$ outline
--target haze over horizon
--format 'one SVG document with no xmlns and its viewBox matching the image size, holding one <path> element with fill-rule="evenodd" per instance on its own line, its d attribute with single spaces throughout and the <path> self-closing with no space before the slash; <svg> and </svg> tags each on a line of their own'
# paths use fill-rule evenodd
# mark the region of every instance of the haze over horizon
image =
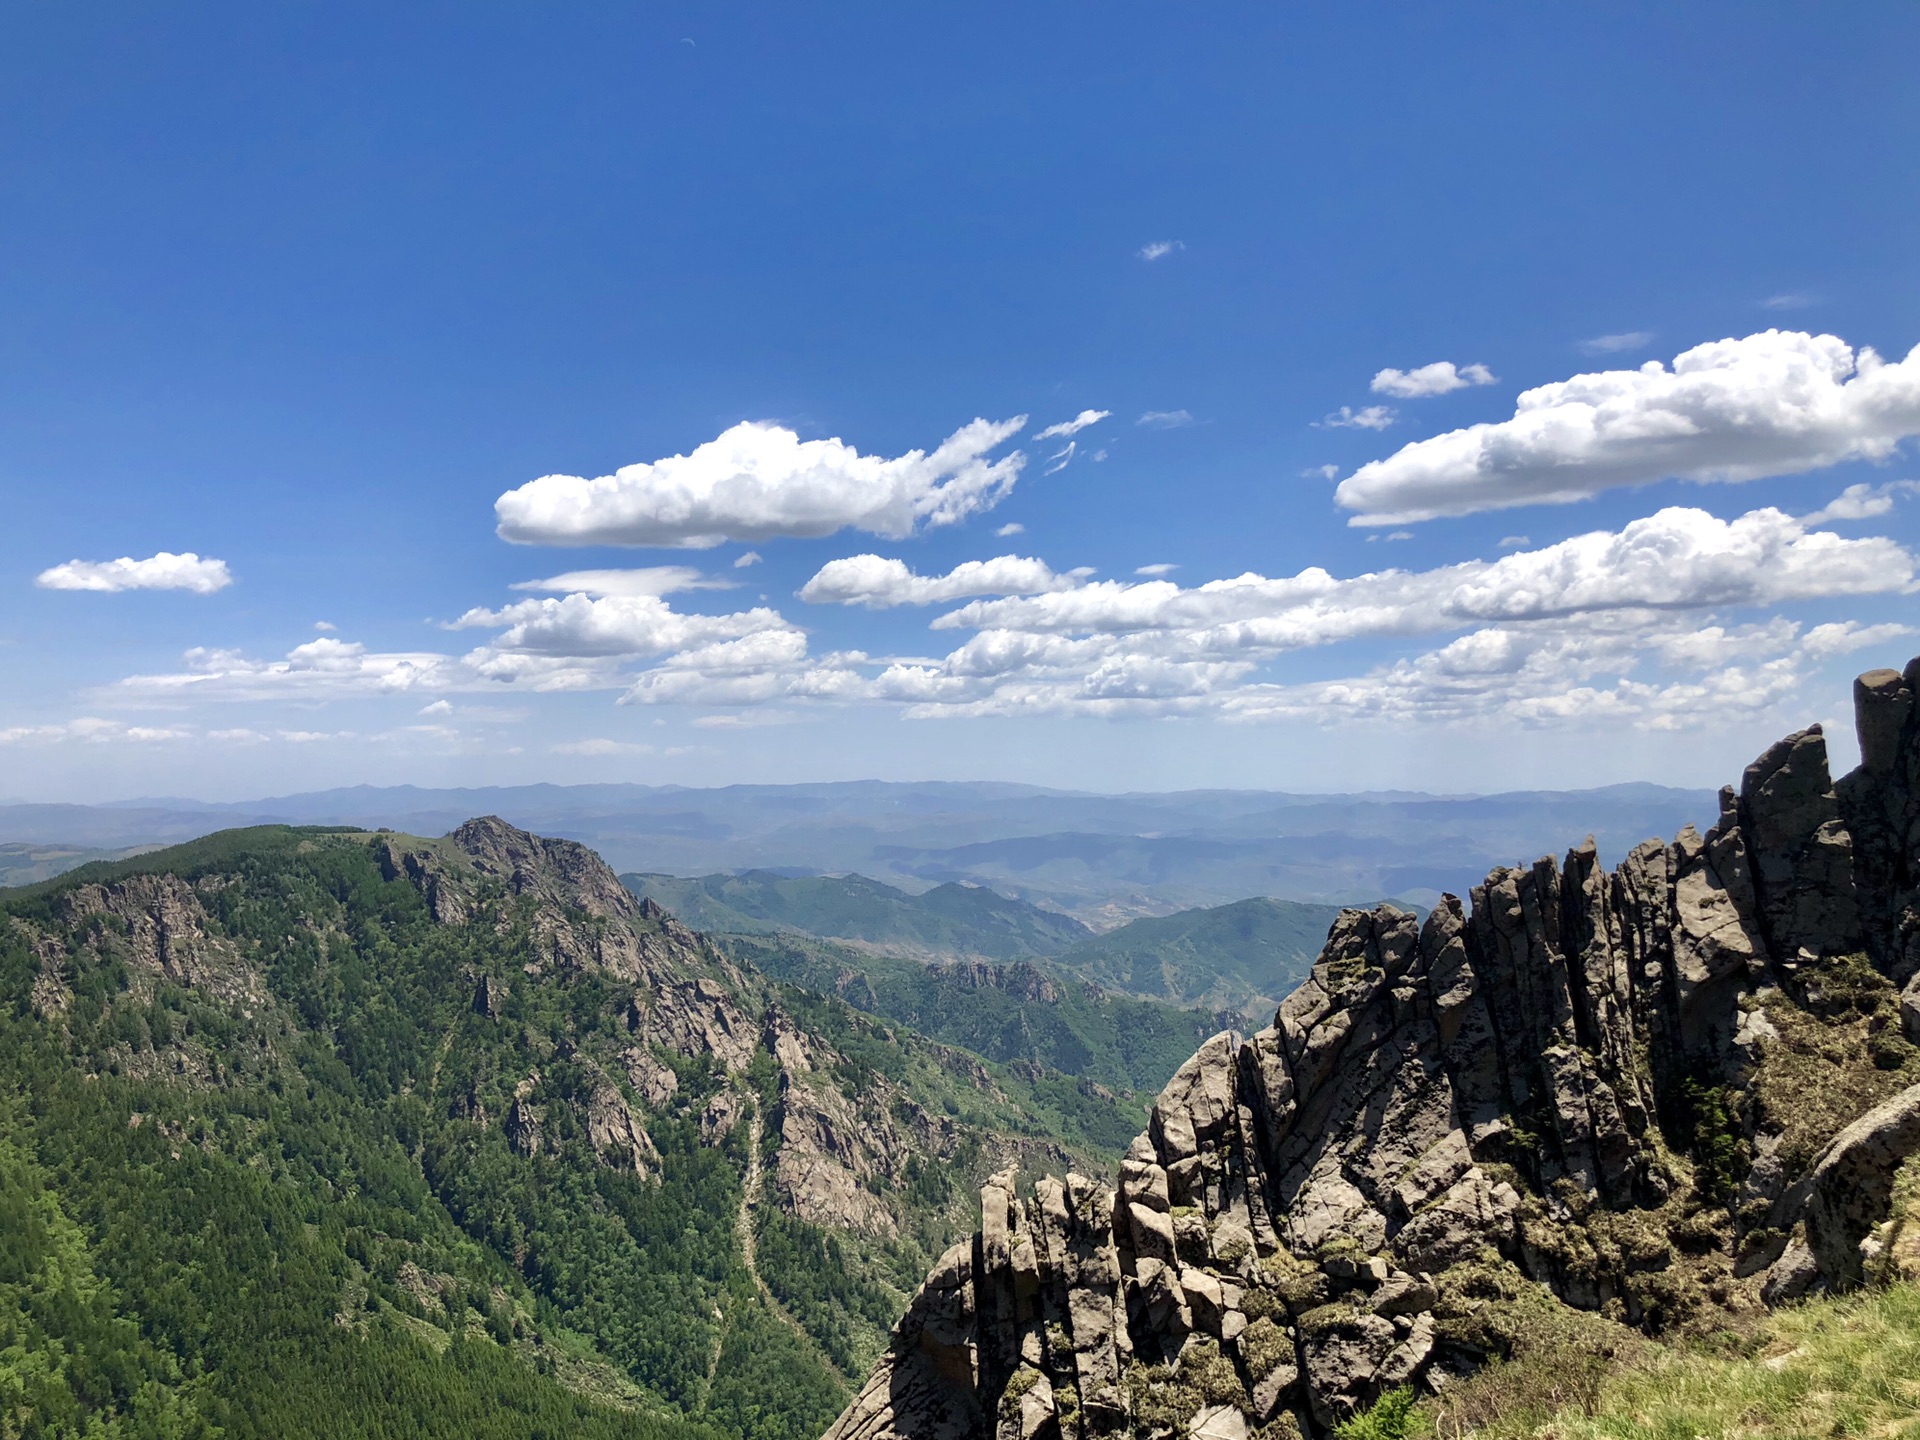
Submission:
<svg viewBox="0 0 1920 1440">
<path fill-rule="evenodd" d="M 1784 730 L 1829 721 L 1836 771 L 1851 764 L 1850 678 L 1915 652 L 1920 344 L 1918 118 L 1904 96 L 1920 12 L 1886 4 L 1827 15 L 1778 5 L 1536 12 L 1039 10 L 777 12 L 728 6 L 562 14 L 355 7 L 314 16 L 217 4 L 136 15 L 23 9 L 0 21 L 0 186 L 31 219 L 0 234 L 0 794 L 30 802 L 282 796 L 343 785 L 1008 780 L 1107 794 L 1199 788 L 1486 793 L 1632 782 L 1717 787 Z"/>
</svg>

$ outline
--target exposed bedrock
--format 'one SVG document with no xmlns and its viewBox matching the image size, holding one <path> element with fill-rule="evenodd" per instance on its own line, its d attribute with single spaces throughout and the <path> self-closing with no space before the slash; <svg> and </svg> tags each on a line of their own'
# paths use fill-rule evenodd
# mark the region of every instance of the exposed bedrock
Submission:
<svg viewBox="0 0 1920 1440">
<path fill-rule="evenodd" d="M 1920 1145 L 1920 1085 L 1803 1145 L 1762 1082 L 1786 1027 L 1833 1025 L 1819 1033 L 1862 1054 L 1833 1093 L 1885 1096 L 1920 1059 L 1899 1032 L 1920 1025 L 1920 927 L 1920 745 L 1915 742 L 1919 662 L 1862 677 L 1856 691 L 1863 765 L 1835 786 L 1818 725 L 1781 740 L 1751 765 L 1709 831 L 1644 843 L 1607 871 L 1589 839 L 1564 857 L 1492 872 L 1464 903 L 1449 895 L 1423 921 L 1391 906 L 1341 913 L 1309 978 L 1257 1035 L 1217 1034 L 1169 1082 L 1111 1184 L 1074 1174 L 1020 1191 L 1010 1170 L 986 1185 L 980 1235 L 945 1258 L 899 1324 L 890 1350 L 830 1437 L 893 1437 L 1320 1434 L 1394 1385 L 1441 1386 L 1503 1351 L 1495 1298 L 1520 1287 L 1615 1322 L 1657 1332 L 1861 1276 L 1861 1245 L 1884 1218 L 1894 1172 Z"/>
</svg>

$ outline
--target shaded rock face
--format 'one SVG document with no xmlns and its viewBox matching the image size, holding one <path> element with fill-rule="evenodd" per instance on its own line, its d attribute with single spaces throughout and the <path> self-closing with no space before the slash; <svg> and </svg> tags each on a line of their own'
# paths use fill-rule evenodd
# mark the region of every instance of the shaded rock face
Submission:
<svg viewBox="0 0 1920 1440">
<path fill-rule="evenodd" d="M 1611 1320 L 1653 1331 L 1857 1280 L 1899 1168 L 1920 1146 L 1920 1085 L 1875 1109 L 1794 1173 L 1761 1106 L 1742 1102 L 1777 1036 L 1768 1006 L 1803 1008 L 1828 962 L 1865 951 L 1895 985 L 1920 969 L 1920 745 L 1916 739 L 1916 665 L 1859 682 L 1863 767 L 1835 787 L 1819 726 L 1789 736 L 1755 761 L 1709 831 L 1641 845 L 1609 872 L 1588 840 L 1563 858 L 1493 872 L 1465 904 L 1450 895 L 1422 921 L 1390 906 L 1341 913 L 1309 978 L 1256 1036 L 1216 1035 L 1170 1081 L 1111 1185 L 1073 1174 L 1018 1195 L 1010 1170 L 988 1182 L 972 1253 L 951 1253 L 902 1320 L 889 1351 L 830 1437 L 1241 1435 L 1269 1426 L 1318 1436 L 1395 1385 L 1443 1382 L 1499 1354 L 1470 1297 L 1495 1274 Z"/>
</svg>

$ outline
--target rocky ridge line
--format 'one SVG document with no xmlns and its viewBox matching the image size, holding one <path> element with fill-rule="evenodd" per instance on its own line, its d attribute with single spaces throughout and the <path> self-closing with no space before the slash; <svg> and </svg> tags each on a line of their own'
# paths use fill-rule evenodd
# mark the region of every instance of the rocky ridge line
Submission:
<svg viewBox="0 0 1920 1440">
<path fill-rule="evenodd" d="M 1320 1435 L 1397 1384 L 1440 1390 L 1515 1344 L 1513 1316 L 1529 1296 L 1658 1334 L 1862 1278 L 1882 1261 L 1892 1174 L 1920 1148 L 1920 908 L 1920 662 L 1856 682 L 1862 766 L 1835 786 L 1818 725 L 1783 739 L 1750 765 L 1709 832 L 1644 843 L 1608 872 L 1589 841 L 1556 860 L 1492 872 L 1466 905 L 1450 895 L 1422 922 L 1390 906 L 1341 913 L 1309 978 L 1257 1036 L 1216 1035 L 1170 1081 L 1111 1187 L 1080 1175 L 1041 1181 L 1022 1197 L 1006 1171 L 983 1189 L 981 1232 L 945 1254 L 895 1329 L 889 1350 L 827 1440 L 1176 1436 Z M 1818 1154 L 1800 1143 L 1809 1088 L 1873 1101 Z"/>
</svg>

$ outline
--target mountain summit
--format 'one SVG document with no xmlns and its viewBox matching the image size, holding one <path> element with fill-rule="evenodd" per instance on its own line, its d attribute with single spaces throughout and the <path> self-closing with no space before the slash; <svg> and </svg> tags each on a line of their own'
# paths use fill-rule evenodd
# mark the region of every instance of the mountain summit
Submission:
<svg viewBox="0 0 1920 1440">
<path fill-rule="evenodd" d="M 1167 1084 L 1112 1186 L 1076 1173 L 1021 1189 L 1010 1170 L 985 1184 L 980 1232 L 945 1253 L 894 1330 L 890 1347 L 828 1440 L 1320 1435 L 1399 1386 L 1445 1391 L 1497 1357 L 1607 1352 L 1653 1334 L 1706 1330 L 1821 1287 L 1839 1289 L 1920 1263 L 1894 1181 L 1920 1140 L 1920 663 L 1873 672 L 1855 684 L 1862 765 L 1835 785 L 1818 725 L 1778 741 L 1722 793 L 1717 824 L 1641 845 L 1607 872 L 1590 841 L 1526 868 L 1495 869 L 1464 904 L 1449 895 L 1422 921 L 1389 905 L 1341 913 L 1308 979 L 1258 1035 L 1217 1034 Z"/>
</svg>

